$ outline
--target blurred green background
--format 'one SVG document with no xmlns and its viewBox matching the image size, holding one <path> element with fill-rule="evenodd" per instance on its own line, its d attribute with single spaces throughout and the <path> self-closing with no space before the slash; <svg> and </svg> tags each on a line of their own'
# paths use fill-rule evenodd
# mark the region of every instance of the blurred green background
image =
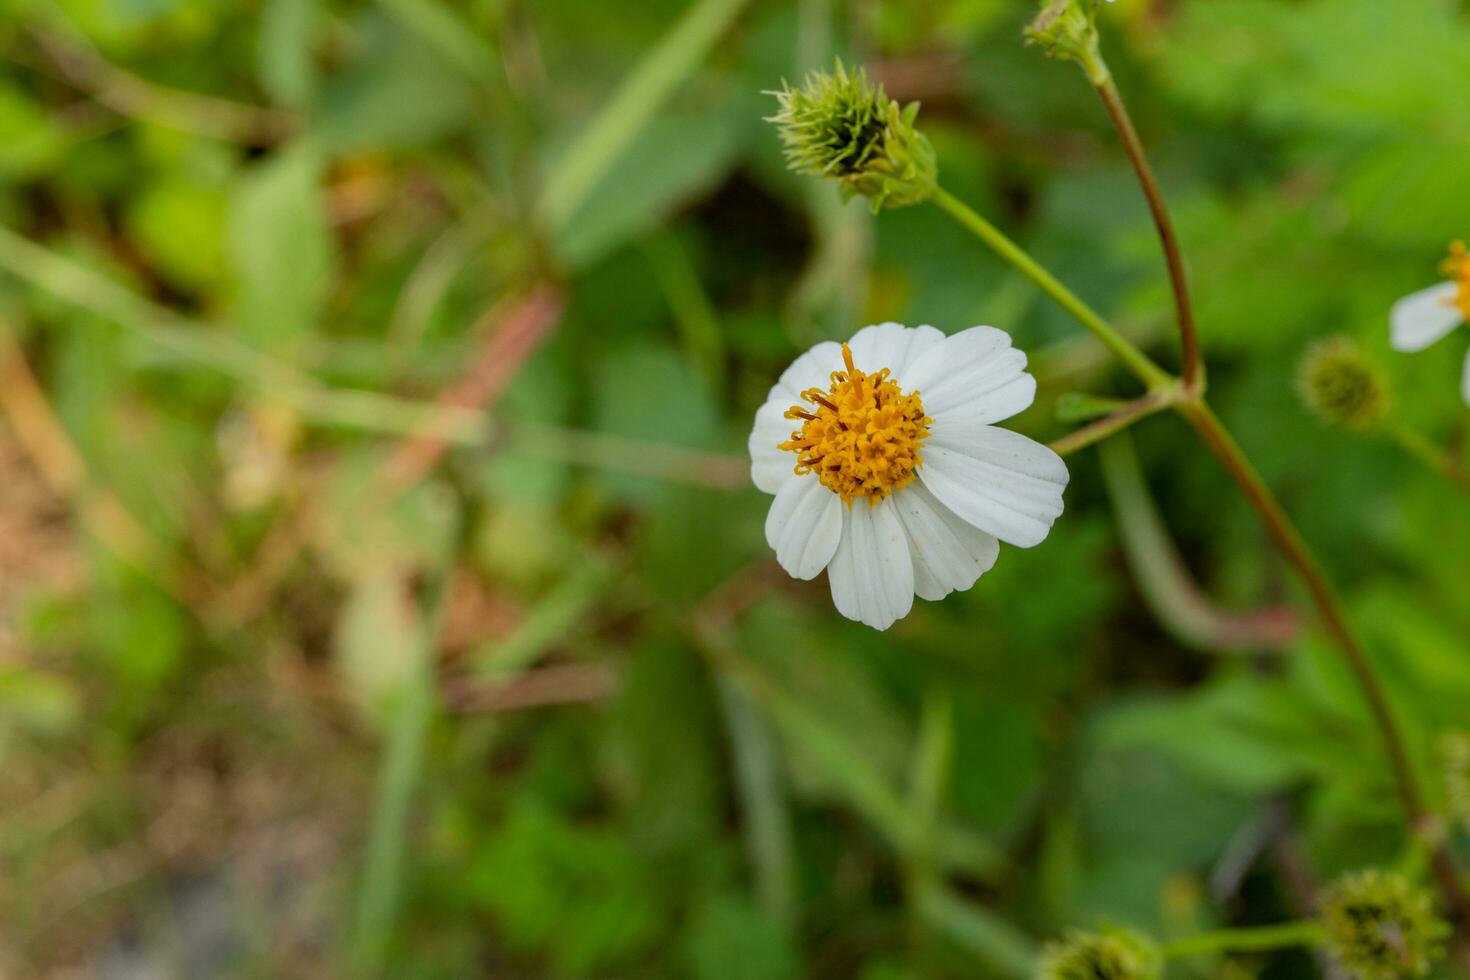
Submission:
<svg viewBox="0 0 1470 980">
<path fill-rule="evenodd" d="M 841 55 L 922 108 L 946 186 L 988 215 L 1168 364 L 1175 358 L 1168 288 L 1140 194 L 1082 74 L 1021 46 L 1029 0 L 0 0 L 0 951 L 0 977 L 682 977 L 733 980 L 1025 977 L 1039 942 L 1067 927 L 1126 922 L 1162 936 L 1306 914 L 1320 881 L 1348 868 L 1406 861 L 1388 770 L 1355 690 L 1239 495 L 1176 418 L 1149 419 L 1125 442 L 1074 456 L 1066 513 L 1040 548 L 1008 549 L 978 585 L 877 634 L 834 613 L 824 582 L 792 583 L 772 564 L 761 528 L 768 499 L 748 485 L 743 448 L 754 408 L 796 352 L 874 321 L 1003 326 L 1030 355 L 1041 394 L 1014 426 L 1041 439 L 1059 436 L 1058 395 L 1132 392 L 1094 343 L 932 206 L 872 215 L 784 169 L 763 92 Z M 1434 0 L 1121 0 L 1104 10 L 1104 47 L 1162 177 L 1192 266 L 1214 401 L 1342 586 L 1435 793 L 1433 738 L 1470 714 L 1470 502 L 1382 439 L 1328 430 L 1299 404 L 1292 379 L 1302 349 L 1329 334 L 1353 336 L 1393 379 L 1395 418 L 1445 445 L 1463 437 L 1462 334 L 1413 357 L 1388 352 L 1386 309 L 1431 282 L 1447 241 L 1470 235 L 1470 3 Z M 1310 956 L 1292 953 L 1170 967 L 1179 976 L 1312 976 Z"/>
</svg>

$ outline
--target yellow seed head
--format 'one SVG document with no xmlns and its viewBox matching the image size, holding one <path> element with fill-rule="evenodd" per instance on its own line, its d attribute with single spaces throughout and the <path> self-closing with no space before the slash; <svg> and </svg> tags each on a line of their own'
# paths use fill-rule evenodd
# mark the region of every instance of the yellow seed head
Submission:
<svg viewBox="0 0 1470 980">
<path fill-rule="evenodd" d="M 1429 894 L 1399 874 L 1367 869 L 1339 879 L 1326 894 L 1320 916 L 1327 949 L 1345 971 L 1358 980 L 1405 980 L 1424 976 L 1443 953 L 1443 940 L 1449 929 L 1436 915 Z"/>
<path fill-rule="evenodd" d="M 1109 927 L 1097 933 L 1071 931 L 1060 940 L 1049 943 L 1042 950 L 1036 973 L 1037 980 L 1158 980 L 1162 972 L 1162 958 L 1155 944 L 1147 938 L 1131 930 Z"/>
<path fill-rule="evenodd" d="M 1298 378 L 1299 393 L 1306 405 L 1328 423 L 1360 431 L 1370 429 L 1381 421 L 1388 409 L 1387 390 L 1376 368 L 1353 343 L 1345 338 L 1329 338 L 1308 348 L 1300 363 Z"/>
</svg>

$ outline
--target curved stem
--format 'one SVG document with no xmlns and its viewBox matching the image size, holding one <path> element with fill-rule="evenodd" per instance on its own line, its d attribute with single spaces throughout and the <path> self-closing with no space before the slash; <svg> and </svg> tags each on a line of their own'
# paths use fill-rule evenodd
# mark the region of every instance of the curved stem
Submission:
<svg viewBox="0 0 1470 980">
<path fill-rule="evenodd" d="M 1186 392 L 1194 392 L 1203 386 L 1204 368 L 1199 348 L 1191 298 L 1181 249 L 1161 192 L 1147 159 L 1141 142 L 1116 86 L 1109 75 L 1095 87 L 1120 138 L 1142 188 L 1163 248 L 1175 303 L 1176 314 L 1181 340 L 1181 378 Z"/>
<path fill-rule="evenodd" d="M 1439 474 L 1461 492 L 1470 494 L 1470 474 L 1460 466 L 1450 453 L 1436 447 L 1420 433 L 1402 424 L 1391 424 L 1386 431 L 1405 452 L 1414 457 Z"/>
<path fill-rule="evenodd" d="M 1382 739 L 1399 796 L 1412 831 L 1428 845 L 1434 870 L 1449 905 L 1460 922 L 1470 925 L 1470 902 L 1433 816 L 1428 811 L 1400 729 L 1384 689 L 1367 654 L 1348 623 L 1342 603 L 1302 536 L 1241 449 L 1204 400 L 1183 401 L 1176 407 L 1198 433 L 1248 499 L 1278 549 L 1296 571 L 1308 591 L 1326 629 L 1341 650 L 1363 694 Z"/>
<path fill-rule="evenodd" d="M 1307 920 L 1273 925 L 1219 930 L 1174 940 L 1163 944 L 1162 953 L 1166 959 L 1181 959 L 1223 952 L 1238 951 L 1262 951 L 1302 945 L 1315 945 L 1321 941 L 1322 929 L 1316 921 Z"/>
<path fill-rule="evenodd" d="M 940 187 L 935 186 L 934 202 L 980 239 L 1001 257 L 1025 275 L 1052 299 L 1099 339 L 1141 381 L 1151 389 L 1166 387 L 1175 380 L 1134 345 L 1110 326 L 1106 321 L 998 229 L 967 205 Z"/>
</svg>

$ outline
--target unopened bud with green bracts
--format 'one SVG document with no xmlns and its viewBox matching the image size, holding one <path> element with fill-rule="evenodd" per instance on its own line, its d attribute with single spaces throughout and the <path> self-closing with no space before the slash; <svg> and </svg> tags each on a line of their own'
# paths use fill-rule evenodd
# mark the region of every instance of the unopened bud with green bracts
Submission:
<svg viewBox="0 0 1470 980">
<path fill-rule="evenodd" d="M 1147 937 L 1128 929 L 1108 927 L 1096 933 L 1072 931 L 1059 940 L 1047 944 L 1043 949 L 1037 965 L 1036 980 L 1158 980 L 1162 973 L 1163 958 L 1157 946 Z"/>
<path fill-rule="evenodd" d="M 1325 894 L 1320 915 L 1326 949 L 1343 969 L 1357 980 L 1404 980 L 1425 976 L 1443 953 L 1443 941 L 1450 929 L 1435 913 L 1430 895 L 1400 874 L 1367 869 L 1339 879 Z"/>
<path fill-rule="evenodd" d="M 1049 0 L 1024 31 L 1027 43 L 1040 47 L 1047 56 L 1062 60 L 1072 60 L 1080 64 L 1094 85 L 1103 85 L 1111 76 L 1100 52 L 1100 40 L 1096 24 L 1097 0 Z"/>
<path fill-rule="evenodd" d="M 861 195 L 871 199 L 873 211 L 919 203 L 932 195 L 936 185 L 936 157 L 928 140 L 914 127 L 919 105 L 914 103 L 902 108 L 885 94 L 883 87 L 870 82 L 863 68 L 850 71 L 839 60 L 833 73 L 813 71 L 799 89 L 786 86 L 772 94 L 779 100 L 778 112 L 767 120 L 777 125 L 789 165 L 795 172 L 837 180 L 845 198 Z"/>
</svg>

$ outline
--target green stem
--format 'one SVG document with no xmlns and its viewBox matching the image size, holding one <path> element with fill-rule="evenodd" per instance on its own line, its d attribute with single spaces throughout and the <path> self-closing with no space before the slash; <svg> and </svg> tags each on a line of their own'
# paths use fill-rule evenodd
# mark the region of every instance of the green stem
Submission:
<svg viewBox="0 0 1470 980">
<path fill-rule="evenodd" d="M 1127 428 L 1133 424 L 1172 405 L 1177 398 L 1177 388 L 1154 390 L 1126 404 L 1115 412 L 1067 435 L 1049 444 L 1050 448 L 1060 456 L 1064 457 L 1103 440 Z"/>
<path fill-rule="evenodd" d="M 1422 434 L 1402 424 L 1391 424 L 1386 430 L 1392 439 L 1406 452 L 1439 474 L 1461 492 L 1470 494 L 1470 474 L 1460 467 L 1451 454 L 1435 446 Z"/>
<path fill-rule="evenodd" d="M 1167 387 L 1175 383 L 1175 379 L 1114 329 L 1096 312 L 999 230 L 966 204 L 936 185 L 933 199 L 937 205 L 1009 263 L 1029 278 L 1053 300 L 1093 334 L 1142 382 L 1151 390 Z"/>
<path fill-rule="evenodd" d="M 406 865 L 410 813 L 421 782 L 429 731 L 436 711 L 435 675 L 432 660 L 439 619 L 437 613 L 424 628 L 423 662 L 416 664 L 396 693 L 387 738 L 379 768 L 364 865 L 357 898 L 348 954 L 352 977 L 380 977 L 387 958 L 399 905 Z"/>
<path fill-rule="evenodd" d="M 1270 950 L 1294 946 L 1319 944 L 1322 939 L 1322 928 L 1316 921 L 1308 920 L 1274 925 L 1218 930 L 1170 941 L 1163 945 L 1162 952 L 1166 959 L 1182 959 L 1225 952 Z"/>
</svg>

